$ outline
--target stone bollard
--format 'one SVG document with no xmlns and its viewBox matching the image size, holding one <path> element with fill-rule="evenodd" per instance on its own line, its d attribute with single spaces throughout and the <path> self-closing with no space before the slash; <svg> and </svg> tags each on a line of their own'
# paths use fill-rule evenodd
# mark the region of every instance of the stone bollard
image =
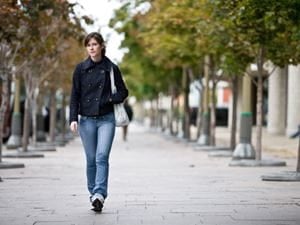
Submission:
<svg viewBox="0 0 300 225">
<path fill-rule="evenodd" d="M 255 152 L 253 147 L 251 143 L 252 125 L 252 114 L 250 113 L 243 113 L 241 114 L 240 133 L 240 142 L 236 147 L 233 153 L 233 159 L 255 159 Z"/>
</svg>

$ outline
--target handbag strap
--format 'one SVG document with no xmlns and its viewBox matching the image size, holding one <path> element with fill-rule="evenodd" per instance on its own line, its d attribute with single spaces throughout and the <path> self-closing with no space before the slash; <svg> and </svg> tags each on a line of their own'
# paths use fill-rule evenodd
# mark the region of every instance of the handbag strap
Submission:
<svg viewBox="0 0 300 225">
<path fill-rule="evenodd" d="M 117 91 L 115 84 L 114 77 L 113 67 L 111 67 L 110 73 L 111 87 L 112 94 L 116 93 Z"/>
</svg>

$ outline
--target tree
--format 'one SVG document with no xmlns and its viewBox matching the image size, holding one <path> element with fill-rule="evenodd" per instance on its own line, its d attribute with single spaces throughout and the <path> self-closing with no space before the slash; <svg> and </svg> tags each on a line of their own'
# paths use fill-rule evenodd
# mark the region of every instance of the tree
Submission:
<svg viewBox="0 0 300 225">
<path fill-rule="evenodd" d="M 190 27 L 185 25 L 190 24 L 188 23 L 184 24 L 185 21 L 178 19 L 179 18 L 178 14 L 183 14 L 183 10 L 179 11 L 180 7 L 177 7 L 179 0 L 169 5 L 170 1 L 158 1 L 156 2 L 152 2 L 151 9 L 144 15 L 140 19 L 142 27 L 137 35 L 144 50 L 144 55 L 151 59 L 155 65 L 159 66 L 161 69 L 170 70 L 169 74 L 165 74 L 163 80 L 167 77 L 169 81 L 174 79 L 169 75 L 173 74 L 171 70 L 180 68 L 182 71 L 182 75 L 184 78 L 180 79 L 185 83 L 180 85 L 180 90 L 184 91 L 185 101 L 184 101 L 185 117 L 183 125 L 184 129 L 184 134 L 189 140 L 189 108 L 187 98 L 189 91 L 189 81 L 191 77 L 194 77 L 193 72 L 193 68 L 198 62 L 198 51 L 192 47 L 196 40 L 190 35 L 192 32 Z M 181 5 L 184 9 L 188 9 L 190 5 L 185 2 Z M 160 77 L 156 76 L 157 81 Z M 174 90 L 174 88 L 169 88 L 170 90 Z"/>
<path fill-rule="evenodd" d="M 84 34 L 81 23 L 83 21 L 87 23 L 93 22 L 87 16 L 78 17 L 74 12 L 73 8 L 76 4 L 71 4 L 66 1 L 54 0 L 50 1 L 42 0 L 34 0 L 32 1 L 12 1 L 3 6 L 3 12 L 8 14 L 7 18 L 11 18 L 11 20 L 4 20 L 5 26 L 10 29 L 1 30 L 1 45 L 5 39 L 9 44 L 8 48 L 12 54 L 6 54 L 10 57 L 10 66 L 15 68 L 16 75 L 23 75 L 25 80 L 27 93 L 26 96 L 25 122 L 24 126 L 23 149 L 27 149 L 29 126 L 28 112 L 29 108 L 29 102 L 37 97 L 34 94 L 39 86 L 58 66 L 59 62 L 57 57 L 66 49 L 61 45 L 63 41 L 71 36 L 76 38 L 77 40 L 81 39 Z M 15 42 L 9 42 L 6 40 L 11 40 L 14 38 Z M 32 116 L 35 117 L 35 112 Z"/>
<path fill-rule="evenodd" d="M 14 65 L 20 45 L 18 34 L 19 25 L 23 15 L 18 5 L 16 3 L 18 2 L 12 0 L 1 3 L 0 8 L 0 15 L 1 19 L 0 24 L 0 67 L 1 87 L 2 85 L 1 91 L 0 122 L 0 163 L 2 159 L 2 151 L 3 131 L 3 127 L 5 115 L 9 105 L 10 87 L 10 82 L 12 79 L 13 72 L 17 72 L 15 65 Z"/>
<path fill-rule="evenodd" d="M 238 39 L 247 55 L 254 58 L 257 66 L 257 76 L 255 76 L 257 87 L 257 105 L 256 118 L 257 122 L 256 153 L 256 159 L 261 160 L 262 119 L 262 94 L 263 80 L 271 74 L 264 70 L 264 63 L 269 60 L 278 66 L 283 66 L 287 64 L 298 64 L 300 59 L 299 52 L 294 50 L 300 48 L 299 24 L 300 20 L 300 2 L 295 0 L 286 1 L 282 0 L 278 1 L 273 1 L 243 0 L 241 1 L 233 1 L 229 4 L 227 4 L 226 13 L 226 28 L 232 30 L 232 34 L 235 39 Z M 216 4 L 224 6 L 228 2 L 221 0 L 217 0 Z"/>
<path fill-rule="evenodd" d="M 167 68 L 156 62 L 145 53 L 145 46 L 142 44 L 143 38 L 138 35 L 145 29 L 144 24 L 144 15 L 139 13 L 131 15 L 131 4 L 125 4 L 123 7 L 116 11 L 116 16 L 110 21 L 110 26 L 115 28 L 119 33 L 123 33 L 125 37 L 124 41 L 122 43 L 121 48 L 127 48 L 129 51 L 124 57 L 120 66 L 125 75 L 125 79 L 130 91 L 131 95 L 136 96 L 138 100 L 143 100 L 148 99 L 153 100 L 158 98 L 159 93 L 166 93 L 170 90 L 169 86 L 176 86 L 181 75 L 177 68 Z M 122 20 L 122 26 L 119 25 Z M 155 124 L 154 120 L 152 124 Z"/>
</svg>

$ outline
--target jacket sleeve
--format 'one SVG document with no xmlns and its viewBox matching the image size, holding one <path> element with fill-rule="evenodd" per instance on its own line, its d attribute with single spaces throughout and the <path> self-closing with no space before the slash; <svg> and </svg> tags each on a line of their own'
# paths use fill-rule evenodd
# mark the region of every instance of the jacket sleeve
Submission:
<svg viewBox="0 0 300 225">
<path fill-rule="evenodd" d="M 70 108 L 69 123 L 76 121 L 77 123 L 78 119 L 79 106 L 80 98 L 80 76 L 79 78 L 80 72 L 80 65 L 77 65 L 75 69 L 73 74 L 72 85 L 71 95 L 70 102 Z"/>
<path fill-rule="evenodd" d="M 113 93 L 110 100 L 113 104 L 117 104 L 123 102 L 128 96 L 128 90 L 126 86 L 122 77 L 122 75 L 118 67 L 119 66 L 113 65 L 113 67 L 115 83 L 117 91 L 114 95 Z"/>
</svg>

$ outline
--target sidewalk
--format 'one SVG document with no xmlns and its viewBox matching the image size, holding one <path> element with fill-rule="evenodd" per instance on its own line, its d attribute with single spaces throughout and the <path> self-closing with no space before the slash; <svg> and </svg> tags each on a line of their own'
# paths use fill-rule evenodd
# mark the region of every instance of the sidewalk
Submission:
<svg viewBox="0 0 300 225">
<path fill-rule="evenodd" d="M 263 157 L 265 153 L 267 154 L 271 154 L 278 157 L 289 158 L 295 158 L 297 157 L 298 149 L 299 138 L 296 138 L 292 139 L 284 135 L 272 135 L 267 132 L 266 128 L 263 128 L 262 139 L 262 155 Z M 217 144 L 229 146 L 230 134 L 230 132 L 228 128 L 222 127 L 217 127 L 216 130 L 216 138 Z M 255 148 L 256 142 L 256 127 L 252 127 L 252 143 Z M 237 143 L 239 140 L 239 136 L 238 133 L 236 137 Z"/>
<path fill-rule="evenodd" d="M 21 169 L 0 170 L 0 176 L 3 180 L 0 184 L 0 225 L 112 225 L 116 224 L 125 225 L 198 225 L 202 224 L 209 225 L 300 225 L 300 183 L 278 182 L 262 182 L 259 176 L 270 173 L 284 171 L 293 171 L 296 167 L 296 159 L 291 157 L 281 158 L 286 161 L 288 166 L 283 168 L 274 167 L 268 168 L 251 168 L 229 167 L 230 158 L 211 158 L 204 152 L 194 151 L 191 146 L 181 142 L 168 139 L 164 135 L 151 132 L 142 127 L 132 124 L 129 128 L 129 141 L 125 143 L 121 140 L 121 130 L 118 130 L 111 154 L 109 195 L 102 214 L 95 214 L 90 208 L 85 182 L 84 157 L 79 137 L 72 141 L 66 147 L 58 148 L 57 152 L 45 152 L 45 158 L 33 159 L 5 159 L 5 161 L 21 162 L 25 163 L 25 168 Z"/>
</svg>

